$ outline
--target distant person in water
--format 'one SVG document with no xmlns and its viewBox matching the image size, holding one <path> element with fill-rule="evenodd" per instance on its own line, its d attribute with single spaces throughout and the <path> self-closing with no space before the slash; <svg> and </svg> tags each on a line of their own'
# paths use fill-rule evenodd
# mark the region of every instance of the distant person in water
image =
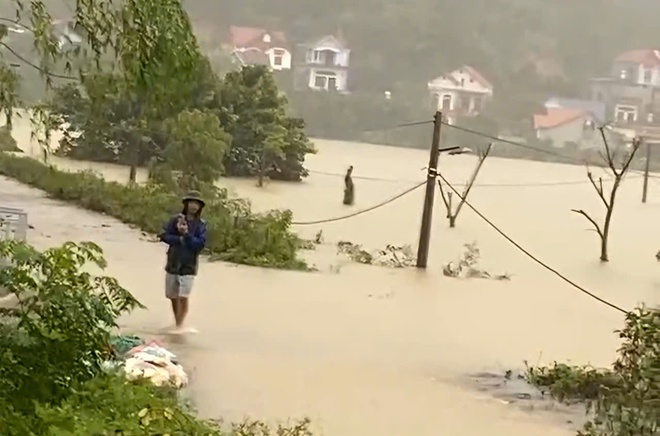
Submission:
<svg viewBox="0 0 660 436">
<path fill-rule="evenodd" d="M 343 203 L 345 205 L 353 205 L 354 203 L 355 192 L 354 191 L 354 184 L 352 178 L 353 166 L 350 166 L 347 171 L 345 177 L 345 185 Z"/>
<path fill-rule="evenodd" d="M 174 329 L 170 332 L 175 334 L 190 333 L 196 333 L 196 329 L 184 326 L 189 307 L 189 299 L 198 270 L 198 262 L 199 256 L 206 243 L 206 224 L 200 217 L 205 204 L 198 192 L 194 191 L 185 196 L 182 201 L 183 205 L 183 211 L 165 225 L 159 239 L 169 245 L 165 270 L 165 297 L 170 300 L 175 322 Z"/>
</svg>

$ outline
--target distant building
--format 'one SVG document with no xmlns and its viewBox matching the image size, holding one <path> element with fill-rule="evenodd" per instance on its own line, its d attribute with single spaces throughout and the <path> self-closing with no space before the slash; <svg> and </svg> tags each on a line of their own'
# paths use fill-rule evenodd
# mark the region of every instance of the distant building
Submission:
<svg viewBox="0 0 660 436">
<path fill-rule="evenodd" d="M 533 125 L 537 139 L 551 141 L 554 146 L 561 148 L 573 145 L 578 148 L 588 148 L 600 146 L 600 137 L 596 133 L 597 118 L 590 111 L 578 108 L 550 108 L 546 108 L 544 113 L 535 114 L 533 117 Z"/>
<path fill-rule="evenodd" d="M 427 88 L 431 97 L 433 108 L 443 112 L 449 123 L 455 122 L 456 118 L 462 116 L 476 116 L 487 104 L 493 95 L 493 85 L 477 70 L 469 66 L 464 66 L 456 70 L 438 77 L 427 84 Z"/>
<path fill-rule="evenodd" d="M 660 137 L 660 50 L 646 49 L 628 51 L 621 54 L 613 62 L 608 75 L 602 78 L 591 79 L 591 100 L 604 104 L 606 108 L 606 120 L 621 133 L 629 137 L 638 135 L 648 137 Z"/>
<path fill-rule="evenodd" d="M 273 70 L 286 70 L 291 69 L 291 54 L 289 50 L 286 38 L 283 32 L 279 31 L 269 31 L 265 29 L 248 27 L 230 26 L 229 33 L 229 42 L 226 47 L 235 61 L 241 65 L 267 65 Z"/>
<path fill-rule="evenodd" d="M 296 46 L 293 68 L 294 72 L 294 86 L 296 90 L 307 89 L 326 91 L 334 91 L 342 93 L 347 93 L 349 89 L 348 84 L 351 52 L 340 31 L 339 35 L 327 35 L 315 40 Z"/>
<path fill-rule="evenodd" d="M 544 104 L 545 109 L 579 109 L 588 112 L 593 116 L 595 120 L 602 124 L 606 122 L 606 107 L 603 102 L 559 97 L 550 97 Z"/>
</svg>

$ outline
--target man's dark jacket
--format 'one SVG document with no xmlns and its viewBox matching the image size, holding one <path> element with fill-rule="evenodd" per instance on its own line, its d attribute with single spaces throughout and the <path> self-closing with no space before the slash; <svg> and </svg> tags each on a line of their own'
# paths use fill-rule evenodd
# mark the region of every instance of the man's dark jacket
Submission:
<svg viewBox="0 0 660 436">
<path fill-rule="evenodd" d="M 195 218 L 191 220 L 187 219 L 188 227 L 188 233 L 185 235 L 181 235 L 177 228 L 178 216 L 173 218 L 164 226 L 163 231 L 160 235 L 160 240 L 168 244 L 167 259 L 165 269 L 167 273 L 175 275 L 196 275 L 198 268 L 198 261 L 199 255 L 204 248 L 206 243 L 206 223 L 200 218 L 201 208 Z"/>
</svg>

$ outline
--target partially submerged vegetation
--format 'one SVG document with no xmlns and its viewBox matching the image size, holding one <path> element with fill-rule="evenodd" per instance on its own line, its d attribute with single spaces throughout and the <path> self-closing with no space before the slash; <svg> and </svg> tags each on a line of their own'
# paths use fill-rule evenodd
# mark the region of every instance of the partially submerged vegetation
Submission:
<svg viewBox="0 0 660 436">
<path fill-rule="evenodd" d="M 448 277 L 457 278 L 477 278 L 501 280 L 510 280 L 511 276 L 506 273 L 493 275 L 483 269 L 479 268 L 478 264 L 481 254 L 476 242 L 464 244 L 465 250 L 461 257 L 455 261 L 447 263 L 443 268 L 443 274 Z"/>
<path fill-rule="evenodd" d="M 578 366 L 556 363 L 549 367 L 527 367 L 527 380 L 560 401 L 567 402 L 585 402 L 589 419 L 577 436 L 657 436 L 660 429 L 660 309 L 637 308 L 634 312 L 627 313 L 624 328 L 617 332 L 622 341 L 617 358 L 611 368 L 594 368 L 590 366 Z"/>
<path fill-rule="evenodd" d="M 45 191 L 53 198 L 69 202 L 96 212 L 107 214 L 150 233 L 159 233 L 163 224 L 171 215 L 179 212 L 181 207 L 180 196 L 184 190 L 174 190 L 157 183 L 151 183 L 144 186 L 132 184 L 128 185 L 107 181 L 91 172 L 72 173 L 59 170 L 30 158 L 0 153 L 0 174 L 7 176 Z M 209 224 L 207 248 L 213 259 L 256 266 L 304 270 L 308 266 L 297 256 L 302 241 L 290 230 L 291 215 L 290 211 L 274 211 L 263 214 L 252 213 L 249 202 L 243 200 L 230 198 L 226 190 L 216 188 L 211 185 L 196 184 L 203 189 L 207 204 L 204 211 L 204 218 Z"/>
<path fill-rule="evenodd" d="M 103 270 L 105 262 L 100 248 L 92 243 L 70 243 L 42 252 L 22 243 L 6 241 L 0 243 L 0 256 L 9 260 L 9 266 L 0 269 L 0 285 L 14 295 L 18 304 L 0 311 L 0 434 L 22 436 L 66 435 L 83 436 L 107 434 L 142 435 L 267 436 L 272 435 L 310 436 L 309 421 L 304 420 L 294 426 L 271 429 L 263 423 L 249 422 L 234 425 L 225 432 L 216 423 L 196 418 L 191 409 L 182 402 L 178 391 L 170 386 L 157 387 L 143 380 L 127 381 L 121 370 L 103 365 L 111 355 L 111 344 L 119 317 L 143 306 L 111 276 L 91 276 L 83 270 L 88 262 Z"/>
<path fill-rule="evenodd" d="M 374 265 L 395 268 L 406 268 L 414 265 L 417 260 L 412 250 L 411 246 L 407 245 L 401 246 L 396 246 L 389 244 L 384 248 L 371 252 L 364 249 L 361 245 L 353 243 L 349 241 L 341 241 L 337 243 L 337 252 L 346 256 L 353 262 L 369 265 Z"/>
</svg>

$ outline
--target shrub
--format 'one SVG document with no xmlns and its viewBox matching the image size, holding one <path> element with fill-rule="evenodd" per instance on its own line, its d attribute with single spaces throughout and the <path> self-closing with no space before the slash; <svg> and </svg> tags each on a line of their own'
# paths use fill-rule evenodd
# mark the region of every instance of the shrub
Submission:
<svg viewBox="0 0 660 436">
<path fill-rule="evenodd" d="M 67 243 L 59 247 L 40 252 L 25 244 L 14 241 L 0 242 L 0 257 L 8 260 L 8 266 L 0 269 L 0 285 L 16 297 L 16 307 L 1 309 L 0 320 L 0 404 L 8 406 L 0 408 L 0 434 L 12 433 L 1 429 L 2 423 L 23 422 L 19 420 L 2 419 L 6 414 L 28 417 L 34 417 L 36 403 L 57 404 L 65 399 L 77 385 L 87 382 L 101 373 L 102 364 L 106 357 L 104 353 L 117 319 L 120 315 L 142 305 L 111 277 L 95 276 L 81 270 L 87 262 L 104 269 L 105 263 L 100 248 L 91 243 Z M 28 428 L 39 429 L 39 422 L 32 422 Z"/>
<path fill-rule="evenodd" d="M 70 173 L 62 171 L 30 158 L 0 153 L 0 173 L 47 192 L 51 197 L 73 203 L 87 209 L 112 216 L 126 223 L 134 225 L 147 232 L 158 233 L 171 215 L 180 211 L 180 194 L 158 185 L 141 186 L 134 184 L 124 185 L 114 182 L 108 182 L 91 172 Z M 204 215 L 208 225 L 207 251 L 214 259 L 255 266 L 300 270 L 307 269 L 305 262 L 296 256 L 302 242 L 290 229 L 292 216 L 290 211 L 273 211 L 263 214 L 253 213 L 248 202 L 238 199 L 230 199 L 226 190 L 206 189 L 208 197 Z"/>
<path fill-rule="evenodd" d="M 37 416 L 42 423 L 44 436 L 80 436 L 112 434 L 131 435 L 192 435 L 207 436 L 220 435 L 220 429 L 213 423 L 195 418 L 189 410 L 183 406 L 174 390 L 156 387 L 146 382 L 139 383 L 129 382 L 117 374 L 103 374 L 82 385 L 58 406 L 47 405 L 38 407 Z"/>
<path fill-rule="evenodd" d="M 660 430 L 660 310 L 639 308 L 635 311 L 627 314 L 624 328 L 617 333 L 623 342 L 618 351 L 618 357 L 611 368 L 599 369 L 585 366 L 581 367 L 555 363 L 551 368 L 528 368 L 528 381 L 550 392 L 553 396 L 562 401 L 585 401 L 591 418 L 577 436 L 656 436 Z"/>
<path fill-rule="evenodd" d="M 22 150 L 17 146 L 17 142 L 13 137 L 11 133 L 11 129 L 6 126 L 2 126 L 0 129 L 0 151 L 17 152 L 22 152 Z"/>
<path fill-rule="evenodd" d="M 16 296 L 16 307 L 0 310 L 0 434 L 8 436 L 62 436 L 121 435 L 221 436 L 221 431 L 216 424 L 196 418 L 180 400 L 175 389 L 152 386 L 148 381 L 129 382 L 120 373 L 104 371 L 103 362 L 112 354 L 109 345 L 112 331 L 119 316 L 141 305 L 111 277 L 92 275 L 82 270 L 88 262 L 102 269 L 105 265 L 101 249 L 92 243 L 66 243 L 62 246 L 40 252 L 25 244 L 13 241 L 0 242 L 0 257 L 10 261 L 0 271 L 0 285 Z M 266 436 L 274 434 L 261 423 L 248 423 L 235 426 L 232 434 L 247 436 Z M 308 420 L 293 427 L 275 429 L 276 435 L 309 436 Z"/>
</svg>

